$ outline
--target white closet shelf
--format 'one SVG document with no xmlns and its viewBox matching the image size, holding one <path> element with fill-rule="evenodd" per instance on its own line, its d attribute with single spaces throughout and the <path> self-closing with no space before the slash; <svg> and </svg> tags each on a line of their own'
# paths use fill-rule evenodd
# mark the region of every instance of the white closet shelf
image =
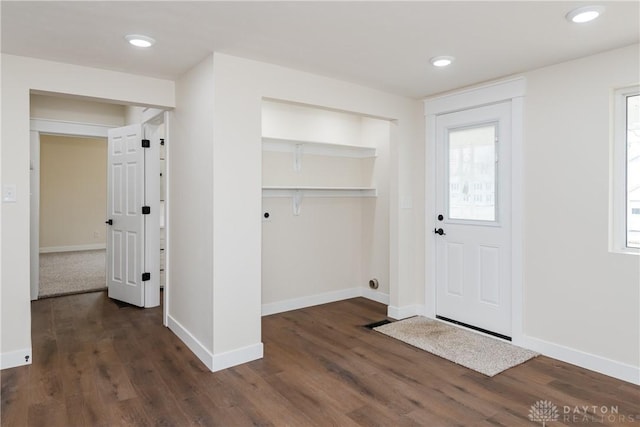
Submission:
<svg viewBox="0 0 640 427">
<path fill-rule="evenodd" d="M 288 139 L 266 137 L 262 137 L 263 151 L 280 152 L 287 152 L 299 154 L 301 149 L 304 154 L 320 155 L 338 157 L 361 158 L 373 158 L 377 156 L 375 147 L 361 146 L 345 144 Z"/>
<path fill-rule="evenodd" d="M 263 186 L 263 197 L 291 197 L 303 195 L 305 197 L 377 197 L 377 189 L 372 187 L 326 187 L 304 186 Z"/>
<path fill-rule="evenodd" d="M 377 189 L 370 187 L 322 187 L 300 186 L 263 186 L 262 191 L 263 197 L 283 197 L 292 199 L 293 215 L 300 215 L 303 197 L 324 197 L 328 198 L 349 197 L 377 197 Z"/>
</svg>

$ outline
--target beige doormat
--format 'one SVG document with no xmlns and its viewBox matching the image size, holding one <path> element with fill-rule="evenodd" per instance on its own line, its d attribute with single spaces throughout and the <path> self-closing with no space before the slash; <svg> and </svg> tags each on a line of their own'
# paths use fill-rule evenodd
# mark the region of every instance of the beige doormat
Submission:
<svg viewBox="0 0 640 427">
<path fill-rule="evenodd" d="M 39 297 L 46 297 L 107 289 L 106 284 L 106 250 L 87 250 L 87 251 L 44 253 L 40 253 L 40 272 Z"/>
<path fill-rule="evenodd" d="M 478 334 L 474 332 L 423 317 L 414 317 L 373 328 L 377 331 L 448 360 L 491 377 L 505 370 L 523 363 L 539 354 L 503 341 Z"/>
</svg>

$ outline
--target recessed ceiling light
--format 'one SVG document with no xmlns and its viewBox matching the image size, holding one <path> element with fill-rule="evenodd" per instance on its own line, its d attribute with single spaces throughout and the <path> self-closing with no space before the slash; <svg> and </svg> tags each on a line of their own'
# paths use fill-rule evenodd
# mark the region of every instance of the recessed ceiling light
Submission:
<svg viewBox="0 0 640 427">
<path fill-rule="evenodd" d="M 152 38 L 147 36 L 141 35 L 129 35 L 125 36 L 125 38 L 131 45 L 144 48 L 151 47 L 154 43 L 155 45 L 155 40 Z"/>
<path fill-rule="evenodd" d="M 445 67 L 449 65 L 454 61 L 454 57 L 450 56 L 438 56 L 431 58 L 430 61 L 433 66 L 440 67 Z"/>
<path fill-rule="evenodd" d="M 566 15 L 566 19 L 574 23 L 584 23 L 589 22 L 597 18 L 604 12 L 605 8 L 604 6 L 586 6 L 578 8 L 571 11 Z"/>
</svg>

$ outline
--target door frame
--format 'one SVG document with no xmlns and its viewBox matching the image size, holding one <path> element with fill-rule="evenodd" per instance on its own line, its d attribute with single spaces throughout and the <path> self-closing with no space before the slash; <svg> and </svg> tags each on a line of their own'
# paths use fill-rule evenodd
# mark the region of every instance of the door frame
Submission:
<svg viewBox="0 0 640 427">
<path fill-rule="evenodd" d="M 511 168 L 512 172 L 511 193 L 511 242 L 512 260 L 511 283 L 511 320 L 512 342 L 517 345 L 522 344 L 524 336 L 523 325 L 523 202 L 522 194 L 523 184 L 522 156 L 523 134 L 523 116 L 524 98 L 526 91 L 526 81 L 523 76 L 429 98 L 424 101 L 426 125 L 425 176 L 425 284 L 424 316 L 436 319 L 436 243 L 435 234 L 430 231 L 436 228 L 436 135 L 436 120 L 438 115 L 460 111 L 503 102 L 510 102 L 511 112 Z"/>
<path fill-rule="evenodd" d="M 30 297 L 32 301 L 38 299 L 39 287 L 39 260 L 40 254 L 39 250 L 40 200 L 40 135 L 58 135 L 91 138 L 107 138 L 107 131 L 113 126 L 61 121 L 57 120 L 31 118 L 30 123 L 30 168 L 32 172 L 30 178 L 31 197 L 30 203 Z"/>
<path fill-rule="evenodd" d="M 39 287 L 39 255 L 40 195 L 40 138 L 41 134 L 50 135 L 64 135 L 77 137 L 108 138 L 108 129 L 118 127 L 114 126 L 36 118 L 30 118 L 30 170 L 34 172 L 30 177 L 30 188 L 31 192 L 30 203 L 30 297 L 32 301 L 38 299 Z M 165 142 L 168 141 L 169 117 L 169 112 L 164 110 L 148 108 L 143 113 L 141 124 L 158 120 L 161 115 L 165 125 Z M 165 244 L 165 262 L 168 266 L 170 254 L 168 238 L 169 234 L 169 219 L 168 215 L 169 197 L 168 186 L 169 176 L 166 177 L 167 191 L 165 206 L 165 230 L 167 237 Z M 165 283 L 164 292 L 163 323 L 166 327 L 169 299 L 169 278 L 167 265 L 165 267 Z M 170 158 L 167 150 L 166 158 L 167 166 Z"/>
</svg>

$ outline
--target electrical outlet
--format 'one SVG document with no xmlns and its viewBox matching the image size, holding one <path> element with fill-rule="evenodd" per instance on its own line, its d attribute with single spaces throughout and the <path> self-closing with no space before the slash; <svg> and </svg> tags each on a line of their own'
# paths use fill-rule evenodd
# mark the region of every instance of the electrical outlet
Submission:
<svg viewBox="0 0 640 427">
<path fill-rule="evenodd" d="M 100 232 L 98 231 L 94 231 L 93 236 L 96 239 L 100 238 Z"/>
</svg>

